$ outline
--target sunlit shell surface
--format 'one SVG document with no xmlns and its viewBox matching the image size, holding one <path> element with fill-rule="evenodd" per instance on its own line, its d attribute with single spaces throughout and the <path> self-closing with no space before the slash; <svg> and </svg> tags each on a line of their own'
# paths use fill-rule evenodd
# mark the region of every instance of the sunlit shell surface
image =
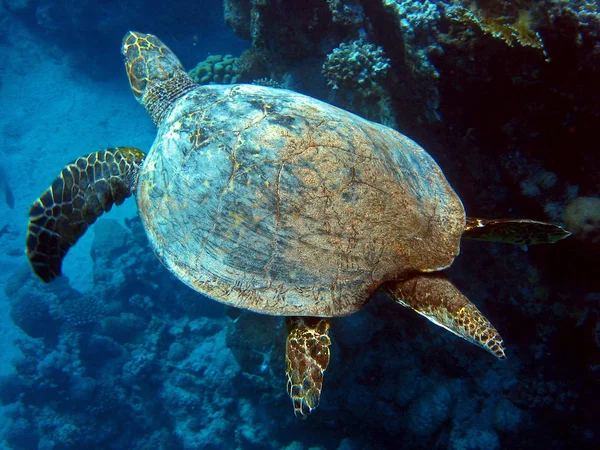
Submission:
<svg viewBox="0 0 600 450">
<path fill-rule="evenodd" d="M 435 271 L 449 266 L 457 254 L 465 222 L 463 206 L 435 162 L 420 146 L 398 132 L 309 97 L 285 90 L 248 85 L 230 86 L 206 86 L 186 94 L 166 117 L 141 171 L 137 189 L 138 206 L 152 245 L 160 260 L 189 286 L 223 303 L 268 314 L 285 315 L 338 316 L 357 311 L 384 281 L 400 278 L 417 271 Z"/>
</svg>

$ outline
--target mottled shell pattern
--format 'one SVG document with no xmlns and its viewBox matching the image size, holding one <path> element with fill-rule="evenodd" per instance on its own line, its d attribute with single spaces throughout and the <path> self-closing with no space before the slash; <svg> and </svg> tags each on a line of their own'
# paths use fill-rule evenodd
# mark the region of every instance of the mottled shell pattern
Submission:
<svg viewBox="0 0 600 450">
<path fill-rule="evenodd" d="M 312 98 L 286 90 L 249 85 L 197 87 L 180 98 L 162 121 L 154 144 L 140 172 L 137 189 L 137 204 L 151 243 L 160 260 L 184 282 L 201 293 L 226 304 L 272 315 L 337 316 L 351 314 L 364 305 L 384 281 L 405 278 L 415 273 L 441 270 L 449 266 L 457 255 L 465 221 L 464 207 L 435 162 L 420 146 L 398 132 Z"/>
</svg>

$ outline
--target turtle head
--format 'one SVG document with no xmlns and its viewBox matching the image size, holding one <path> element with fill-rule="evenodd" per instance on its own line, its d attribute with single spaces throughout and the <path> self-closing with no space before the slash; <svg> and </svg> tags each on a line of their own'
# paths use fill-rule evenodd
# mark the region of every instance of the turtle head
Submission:
<svg viewBox="0 0 600 450">
<path fill-rule="evenodd" d="M 122 48 L 122 53 L 125 59 L 126 70 L 133 93 L 137 100 L 145 107 L 155 123 L 159 125 L 163 118 L 176 100 L 197 86 L 185 71 L 177 56 L 161 41 L 154 35 L 130 31 L 123 37 Z"/>
</svg>

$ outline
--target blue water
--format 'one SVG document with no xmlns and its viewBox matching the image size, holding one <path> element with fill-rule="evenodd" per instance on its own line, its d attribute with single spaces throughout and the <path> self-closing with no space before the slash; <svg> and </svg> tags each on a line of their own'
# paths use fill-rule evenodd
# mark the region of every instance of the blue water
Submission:
<svg viewBox="0 0 600 450">
<path fill-rule="evenodd" d="M 228 26 L 221 1 L 154 1 L 56 2 L 48 0 L 5 0 L 0 7 L 0 248 L 0 443 L 9 449 L 405 449 L 600 448 L 597 418 L 600 413 L 600 162 L 596 136 L 600 125 L 600 19 L 597 2 L 495 2 L 395 2 L 396 8 L 384 9 L 378 1 L 227 1 Z M 285 387 L 285 329 L 282 318 L 235 312 L 188 289 L 161 265 L 150 250 L 132 199 L 101 217 L 68 254 L 61 278 L 47 285 L 33 275 L 23 251 L 30 204 L 48 187 L 64 165 L 82 155 L 117 145 L 150 149 L 157 129 L 131 93 L 119 51 L 122 37 L 130 29 L 156 34 L 177 54 L 188 71 L 211 55 L 246 55 L 242 82 L 269 82 L 320 98 L 400 130 L 422 144 L 440 165 L 470 214 L 488 217 L 526 217 L 569 226 L 574 236 L 553 245 L 530 247 L 526 252 L 513 245 L 466 241 L 447 275 L 486 315 L 503 336 L 509 358 L 502 362 L 379 294 L 357 314 L 332 320 L 332 354 L 319 406 L 306 421 L 295 418 Z M 362 58 L 333 50 L 343 42 L 364 53 Z M 491 35 L 492 20 L 505 25 L 509 38 Z M 529 28 L 529 45 L 516 30 L 517 22 Z"/>
</svg>

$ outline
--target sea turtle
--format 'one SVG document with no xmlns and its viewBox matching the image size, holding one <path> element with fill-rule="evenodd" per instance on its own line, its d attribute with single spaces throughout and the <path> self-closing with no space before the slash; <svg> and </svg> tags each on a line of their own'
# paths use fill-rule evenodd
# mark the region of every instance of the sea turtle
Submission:
<svg viewBox="0 0 600 450">
<path fill-rule="evenodd" d="M 62 261 L 69 250 L 99 216 L 135 193 L 139 212 L 153 250 L 165 266 L 188 286 L 221 303 L 261 313 L 286 317 L 287 331 L 286 357 L 287 387 L 296 415 L 306 417 L 318 404 L 325 370 L 330 360 L 329 318 L 356 313 L 378 291 L 385 291 L 392 299 L 504 360 L 503 340 L 487 319 L 442 273 L 459 253 L 461 237 L 500 241 L 526 245 L 559 240 L 570 234 L 559 226 L 527 220 L 487 220 L 466 218 L 462 203 L 432 158 L 418 144 L 396 131 L 310 97 L 286 90 L 250 85 L 195 85 L 175 55 L 154 35 L 128 31 L 121 46 L 133 95 L 145 108 L 158 128 L 156 140 L 148 154 L 134 148 L 122 147 L 97 151 L 66 166 L 51 186 L 31 205 L 26 252 L 35 273 L 46 283 L 60 275 Z"/>
</svg>

